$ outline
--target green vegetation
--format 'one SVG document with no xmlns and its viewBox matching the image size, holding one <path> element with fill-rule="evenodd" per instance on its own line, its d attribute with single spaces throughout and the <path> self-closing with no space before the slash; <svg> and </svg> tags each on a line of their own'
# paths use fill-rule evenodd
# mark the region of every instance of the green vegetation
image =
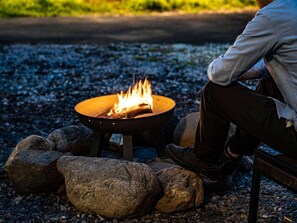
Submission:
<svg viewBox="0 0 297 223">
<path fill-rule="evenodd" d="M 35 16 L 33 17 L 48 16 L 72 16 L 89 14 L 110 15 L 145 14 L 143 13 L 159 12 L 176 11 L 186 13 L 196 13 L 201 11 L 210 10 L 218 11 L 219 10 L 233 10 L 246 8 L 255 6 L 255 0 L 0 0 L 0 17 Z"/>
</svg>

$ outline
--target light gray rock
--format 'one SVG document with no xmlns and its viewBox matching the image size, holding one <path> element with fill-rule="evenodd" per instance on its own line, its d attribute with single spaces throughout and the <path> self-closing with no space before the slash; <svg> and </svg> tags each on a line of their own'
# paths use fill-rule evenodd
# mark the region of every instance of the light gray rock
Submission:
<svg viewBox="0 0 297 223">
<path fill-rule="evenodd" d="M 49 134 L 50 135 L 46 138 L 49 140 L 53 142 L 55 146 L 55 150 L 62 152 L 70 152 L 74 155 L 85 155 L 89 153 L 93 134 L 92 130 L 83 126 L 80 126 L 72 125 L 70 126 L 64 127 L 56 130 Z"/>
<path fill-rule="evenodd" d="M 5 169 L 8 176 L 15 186 L 20 192 L 27 193 L 35 193 L 55 191 L 59 185 L 63 183 L 63 179 L 57 170 L 56 163 L 59 158 L 64 155 L 63 153 L 56 151 L 28 150 L 23 150 L 16 154 L 14 158 L 7 165 Z"/>
<path fill-rule="evenodd" d="M 157 177 L 146 164 L 124 161 L 113 159 L 92 157 L 72 156 L 64 156 L 59 159 L 57 165 L 58 170 L 63 174 L 65 181 L 67 196 L 71 203 L 80 211 L 88 213 L 93 213 L 110 218 L 118 218 L 142 216 L 150 211 L 155 205 L 161 192 L 161 185 Z"/>
<path fill-rule="evenodd" d="M 187 170 L 183 168 L 172 167 L 170 168 L 163 169 L 157 173 L 158 177 L 161 182 L 164 189 L 164 196 L 157 202 L 156 209 L 162 212 L 169 213 L 180 211 L 182 211 L 193 208 L 193 207 L 197 207 L 203 203 L 204 198 L 204 194 L 203 183 L 199 176 L 193 172 Z"/>
<path fill-rule="evenodd" d="M 194 146 L 196 130 L 198 125 L 200 114 L 199 112 L 194 112 L 189 114 L 180 120 L 175 129 L 173 135 L 173 143 L 180 146 L 187 147 L 192 147 Z"/>
<path fill-rule="evenodd" d="M 180 146 L 187 147 L 193 147 L 195 142 L 195 139 L 196 131 L 200 117 L 200 112 L 194 112 L 189 114 L 180 120 L 176 127 L 174 131 L 173 138 L 173 143 Z M 231 123 L 230 128 L 228 135 L 230 136 L 234 134 L 235 130 L 235 126 Z"/>
<path fill-rule="evenodd" d="M 17 144 L 15 148 L 12 152 L 7 161 L 4 168 L 6 169 L 7 167 L 17 154 L 22 151 L 27 150 L 38 150 L 49 151 L 53 150 L 54 146 L 53 142 L 50 141 L 40 136 L 36 135 L 31 135 L 26 138 L 22 140 Z"/>
</svg>

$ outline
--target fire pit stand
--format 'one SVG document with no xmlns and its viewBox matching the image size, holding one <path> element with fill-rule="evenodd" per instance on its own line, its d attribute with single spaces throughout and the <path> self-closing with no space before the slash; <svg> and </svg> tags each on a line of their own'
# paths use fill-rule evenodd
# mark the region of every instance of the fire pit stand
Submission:
<svg viewBox="0 0 297 223">
<path fill-rule="evenodd" d="M 162 132 L 161 129 L 154 129 L 156 130 L 151 130 L 149 133 L 153 140 L 153 144 L 155 147 L 157 154 L 158 157 L 165 157 L 165 155 L 164 148 L 166 143 L 162 136 Z M 96 130 L 94 130 L 92 143 L 91 146 L 90 152 L 90 156 L 95 157 L 100 157 L 102 154 L 102 140 L 104 133 Z M 132 140 L 133 138 L 131 134 L 123 134 L 123 158 L 126 160 L 133 161 L 133 142 Z"/>
<path fill-rule="evenodd" d="M 103 133 L 99 131 L 95 130 L 94 131 L 93 140 L 91 145 L 90 156 L 95 157 L 100 157 L 102 153 L 102 141 Z M 132 161 L 133 159 L 133 150 L 132 139 L 132 135 L 123 135 L 123 158 L 126 160 Z"/>
<path fill-rule="evenodd" d="M 94 130 L 93 134 L 93 138 L 90 150 L 90 156 L 94 157 L 99 156 L 101 156 L 102 151 L 101 148 L 101 139 L 103 134 L 101 132 Z"/>
<path fill-rule="evenodd" d="M 169 122 L 172 117 L 175 106 L 175 102 L 170 98 L 158 95 L 152 95 L 153 99 L 153 113 L 145 114 L 134 118 L 122 119 L 114 119 L 98 117 L 96 114 L 101 114 L 108 108 L 113 107 L 114 103 L 117 99 L 117 94 L 109 95 L 92 98 L 82 101 L 75 106 L 75 110 L 81 122 L 86 126 L 94 130 L 94 135 L 90 155 L 93 156 L 100 156 L 102 151 L 101 146 L 103 134 L 106 133 L 118 133 L 123 134 L 123 155 L 125 160 L 133 160 L 132 134 L 138 133 L 146 131 L 150 131 L 158 156 L 163 156 L 164 153 L 163 149 L 165 145 L 163 141 L 161 127 L 168 122 Z"/>
</svg>

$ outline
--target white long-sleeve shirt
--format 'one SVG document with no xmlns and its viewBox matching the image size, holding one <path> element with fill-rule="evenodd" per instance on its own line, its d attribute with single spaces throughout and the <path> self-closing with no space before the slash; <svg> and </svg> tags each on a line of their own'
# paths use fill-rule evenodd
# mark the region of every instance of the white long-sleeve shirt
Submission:
<svg viewBox="0 0 297 223">
<path fill-rule="evenodd" d="M 258 69 L 263 69 L 263 63 L 259 62 L 263 57 L 266 66 L 284 98 L 285 104 L 275 99 L 278 116 L 286 119 L 292 123 L 297 131 L 297 0 L 274 0 L 271 3 L 258 11 L 253 19 L 249 22 L 241 35 L 239 35 L 234 43 L 226 52 L 211 63 L 208 68 L 208 76 L 210 80 L 217 84 L 225 86 L 238 81 L 240 77 L 248 71 L 258 72 Z M 253 68 L 256 63 L 257 65 Z"/>
</svg>

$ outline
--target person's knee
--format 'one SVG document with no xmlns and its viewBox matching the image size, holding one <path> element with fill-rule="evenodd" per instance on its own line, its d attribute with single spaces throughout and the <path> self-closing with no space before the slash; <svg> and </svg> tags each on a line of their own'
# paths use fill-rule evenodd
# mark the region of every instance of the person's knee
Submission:
<svg viewBox="0 0 297 223">
<path fill-rule="evenodd" d="M 222 86 L 216 84 L 210 81 L 209 80 L 203 88 L 201 92 L 201 95 L 205 98 L 214 96 L 216 93 L 217 91 L 218 93 L 219 88 L 222 88 Z"/>
<path fill-rule="evenodd" d="M 214 87 L 215 87 L 215 84 L 212 82 L 210 81 L 209 80 L 203 88 L 201 92 L 202 95 L 209 95 Z"/>
</svg>

